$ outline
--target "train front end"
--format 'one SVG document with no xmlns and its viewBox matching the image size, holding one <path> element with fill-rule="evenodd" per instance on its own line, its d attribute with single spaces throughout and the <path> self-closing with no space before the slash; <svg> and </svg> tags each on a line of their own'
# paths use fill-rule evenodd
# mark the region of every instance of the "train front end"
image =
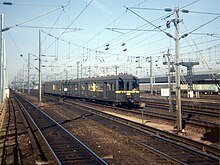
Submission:
<svg viewBox="0 0 220 165">
<path fill-rule="evenodd" d="M 135 106 L 139 106 L 140 100 L 139 82 L 139 79 L 137 77 L 133 76 L 126 77 L 126 76 L 124 77 L 120 77 L 117 84 L 118 84 L 118 87 L 116 91 L 115 90 L 116 98 L 117 102 L 121 104 L 126 106 L 130 106 L 134 107 Z"/>
</svg>

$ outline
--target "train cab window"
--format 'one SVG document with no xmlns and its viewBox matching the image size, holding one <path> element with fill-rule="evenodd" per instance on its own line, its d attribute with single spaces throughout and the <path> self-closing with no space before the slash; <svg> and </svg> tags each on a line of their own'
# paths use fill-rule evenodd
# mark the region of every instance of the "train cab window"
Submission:
<svg viewBox="0 0 220 165">
<path fill-rule="evenodd" d="M 132 90 L 139 90 L 139 88 L 137 82 L 133 82 L 132 85 Z"/>
<path fill-rule="evenodd" d="M 126 82 L 126 89 L 124 90 L 128 90 L 126 91 L 130 90 L 130 87 L 129 82 Z"/>
</svg>

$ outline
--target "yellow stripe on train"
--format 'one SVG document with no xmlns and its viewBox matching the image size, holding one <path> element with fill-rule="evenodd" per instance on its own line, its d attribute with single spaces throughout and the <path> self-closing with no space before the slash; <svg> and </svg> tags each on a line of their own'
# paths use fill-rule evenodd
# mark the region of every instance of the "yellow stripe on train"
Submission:
<svg viewBox="0 0 220 165">
<path fill-rule="evenodd" d="M 132 91 L 126 91 L 123 90 L 119 91 L 115 91 L 116 94 L 120 94 L 123 93 L 127 95 L 130 95 L 134 93 L 140 93 L 140 91 L 134 91 L 136 90 Z"/>
</svg>

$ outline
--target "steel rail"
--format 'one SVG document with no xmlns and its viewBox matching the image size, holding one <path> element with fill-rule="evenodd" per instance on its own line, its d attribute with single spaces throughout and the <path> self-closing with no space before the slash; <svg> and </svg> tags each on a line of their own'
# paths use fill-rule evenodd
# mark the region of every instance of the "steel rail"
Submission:
<svg viewBox="0 0 220 165">
<path fill-rule="evenodd" d="M 85 108 L 90 110 L 90 112 L 94 113 L 103 117 L 110 119 L 112 118 L 115 121 L 120 121 L 120 122 L 129 126 L 133 126 L 137 129 L 147 132 L 149 132 L 149 131 L 155 135 L 159 135 L 160 137 L 164 137 L 173 141 L 180 143 L 180 146 L 184 147 L 187 145 L 188 145 L 198 150 L 191 149 L 193 148 L 186 147 L 186 149 L 192 150 L 193 152 L 197 152 L 204 156 L 206 156 L 217 161 L 219 161 L 218 158 L 209 155 L 204 153 L 205 150 L 208 153 L 210 153 L 219 157 L 219 149 L 215 147 L 212 147 L 208 145 L 186 138 L 173 134 L 170 133 L 166 131 L 161 130 L 148 126 L 135 122 L 119 117 L 109 114 L 100 111 L 95 108 L 94 108 L 87 106 L 83 106 Z M 71 104 L 72 104 L 72 102 L 68 103 Z M 200 150 L 200 152 L 196 151 L 199 150 Z M 82 106 L 81 104 L 79 105 Z M 201 152 L 202 151 L 204 152 Z"/>
<path fill-rule="evenodd" d="M 198 142 L 194 141 L 194 143 L 193 147 L 194 147 L 202 151 L 206 150 L 207 152 L 212 154 L 214 155 L 218 154 L 219 157 L 220 153 L 218 148 L 203 144 L 203 143 Z M 116 110 L 124 111 L 130 113 L 130 112 L 133 113 L 140 115 L 141 115 L 141 111 L 139 109 L 138 111 L 133 109 L 131 109 L 131 110 L 118 107 L 115 107 L 104 105 L 93 103 L 89 103 L 87 102 L 86 104 L 98 106 L 110 108 Z M 144 115 L 153 117 L 160 118 L 171 121 L 175 121 L 175 116 L 173 116 L 165 114 L 165 115 L 160 113 L 152 112 L 146 112 L 148 113 L 144 113 Z M 187 121 L 187 123 L 192 125 L 196 125 L 200 127 L 212 128 L 214 126 L 219 127 L 219 125 L 215 123 L 205 121 L 207 122 L 203 124 L 202 125 L 200 120 L 196 120 L 192 121 Z M 181 138 L 179 140 L 179 142 L 188 141 L 188 139 L 186 138 L 182 138 L 179 136 L 175 136 L 175 134 L 170 134 L 173 135 L 175 137 L 172 139 L 176 139 L 177 137 Z M 159 130 L 154 131 L 152 131 L 157 133 L 160 131 L 162 132 L 162 136 L 166 136 L 167 132 L 163 131 L 158 129 Z M 73 104 L 73 102 L 67 99 L 62 100 L 67 103 Z M 189 145 L 191 143 L 186 143 L 186 145 Z M 152 129 L 150 130 L 155 130 L 155 129 L 151 127 Z M 52 98 L 51 96 L 48 98 Z M 148 127 L 147 125 L 146 127 Z M 167 133 L 169 134 L 171 133 Z M 85 102 L 84 103 L 85 105 Z"/>
<path fill-rule="evenodd" d="M 89 153 L 91 157 L 95 160 L 97 164 L 106 164 L 104 165 L 108 164 L 103 160 L 90 149 L 78 139 L 69 132 L 62 126 L 57 122 L 45 113 L 42 111 L 38 111 L 52 121 L 54 124 L 60 128 L 73 139 Z M 53 148 L 50 144 L 47 139 L 44 135 L 41 130 L 36 123 L 29 113 L 27 112 L 29 117 L 30 117 L 35 126 L 41 135 L 47 145 L 52 153 L 54 157 L 58 163 L 58 164 L 62 164 L 62 162 L 59 158 L 59 157 L 55 152 Z M 20 96 L 20 97 L 18 95 L 16 96 L 20 98 L 20 99 L 22 99 L 27 103 L 32 106 L 36 109 L 38 110 L 38 107 L 36 106 L 32 103 L 25 99 Z M 17 98 L 18 99 L 20 104 L 22 104 L 20 100 Z M 25 110 L 27 109 L 22 105 Z"/>
</svg>

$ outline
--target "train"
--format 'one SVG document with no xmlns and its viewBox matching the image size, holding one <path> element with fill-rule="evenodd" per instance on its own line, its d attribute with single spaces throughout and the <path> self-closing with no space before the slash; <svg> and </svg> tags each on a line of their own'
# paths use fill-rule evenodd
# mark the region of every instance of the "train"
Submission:
<svg viewBox="0 0 220 165">
<path fill-rule="evenodd" d="M 190 82 L 188 81 L 192 80 L 193 86 L 192 84 L 193 91 L 202 94 L 207 94 L 220 95 L 220 75 L 219 73 L 215 73 L 209 74 L 203 73 L 205 74 L 200 74 L 191 76 L 187 75 L 181 76 L 181 78 L 185 81 L 181 81 L 181 92 L 184 93 L 188 93 L 186 92 L 190 91 L 189 86 L 186 82 Z M 154 77 L 153 80 L 152 89 L 154 93 L 158 93 L 159 94 L 161 93 L 161 89 L 166 88 L 168 88 L 168 78 L 163 76 L 159 77 Z M 151 93 L 151 89 L 150 78 L 140 78 L 139 81 L 139 88 L 141 92 Z M 175 77 L 173 76 L 171 76 L 171 82 L 174 82 L 174 83 L 171 84 L 173 90 L 172 90 L 175 94 L 175 88 L 176 90 L 175 84 Z"/>
<path fill-rule="evenodd" d="M 82 100 L 98 102 L 99 103 L 103 103 L 116 106 L 138 106 L 140 102 L 139 79 L 135 76 L 128 74 L 122 74 L 118 75 L 115 75 L 99 77 L 87 78 L 78 79 L 74 80 L 53 81 L 44 83 L 44 94 L 46 94 L 66 97 L 77 98 Z"/>
<path fill-rule="evenodd" d="M 212 83 L 214 84 L 193 84 L 193 91 L 195 92 L 199 92 L 201 94 L 208 94 L 219 95 L 220 93 L 220 92 L 216 84 Z M 154 94 L 159 94 L 161 93 L 161 89 L 168 88 L 168 83 L 153 83 L 153 87 L 152 89 Z M 140 83 L 139 86 L 140 91 L 143 92 L 150 93 L 150 89 L 151 85 L 146 83 Z M 188 84 L 182 84 L 180 85 L 181 91 L 181 93 L 187 93 L 189 90 L 190 92 Z M 172 84 L 173 91 L 175 94 L 175 84 Z"/>
</svg>

